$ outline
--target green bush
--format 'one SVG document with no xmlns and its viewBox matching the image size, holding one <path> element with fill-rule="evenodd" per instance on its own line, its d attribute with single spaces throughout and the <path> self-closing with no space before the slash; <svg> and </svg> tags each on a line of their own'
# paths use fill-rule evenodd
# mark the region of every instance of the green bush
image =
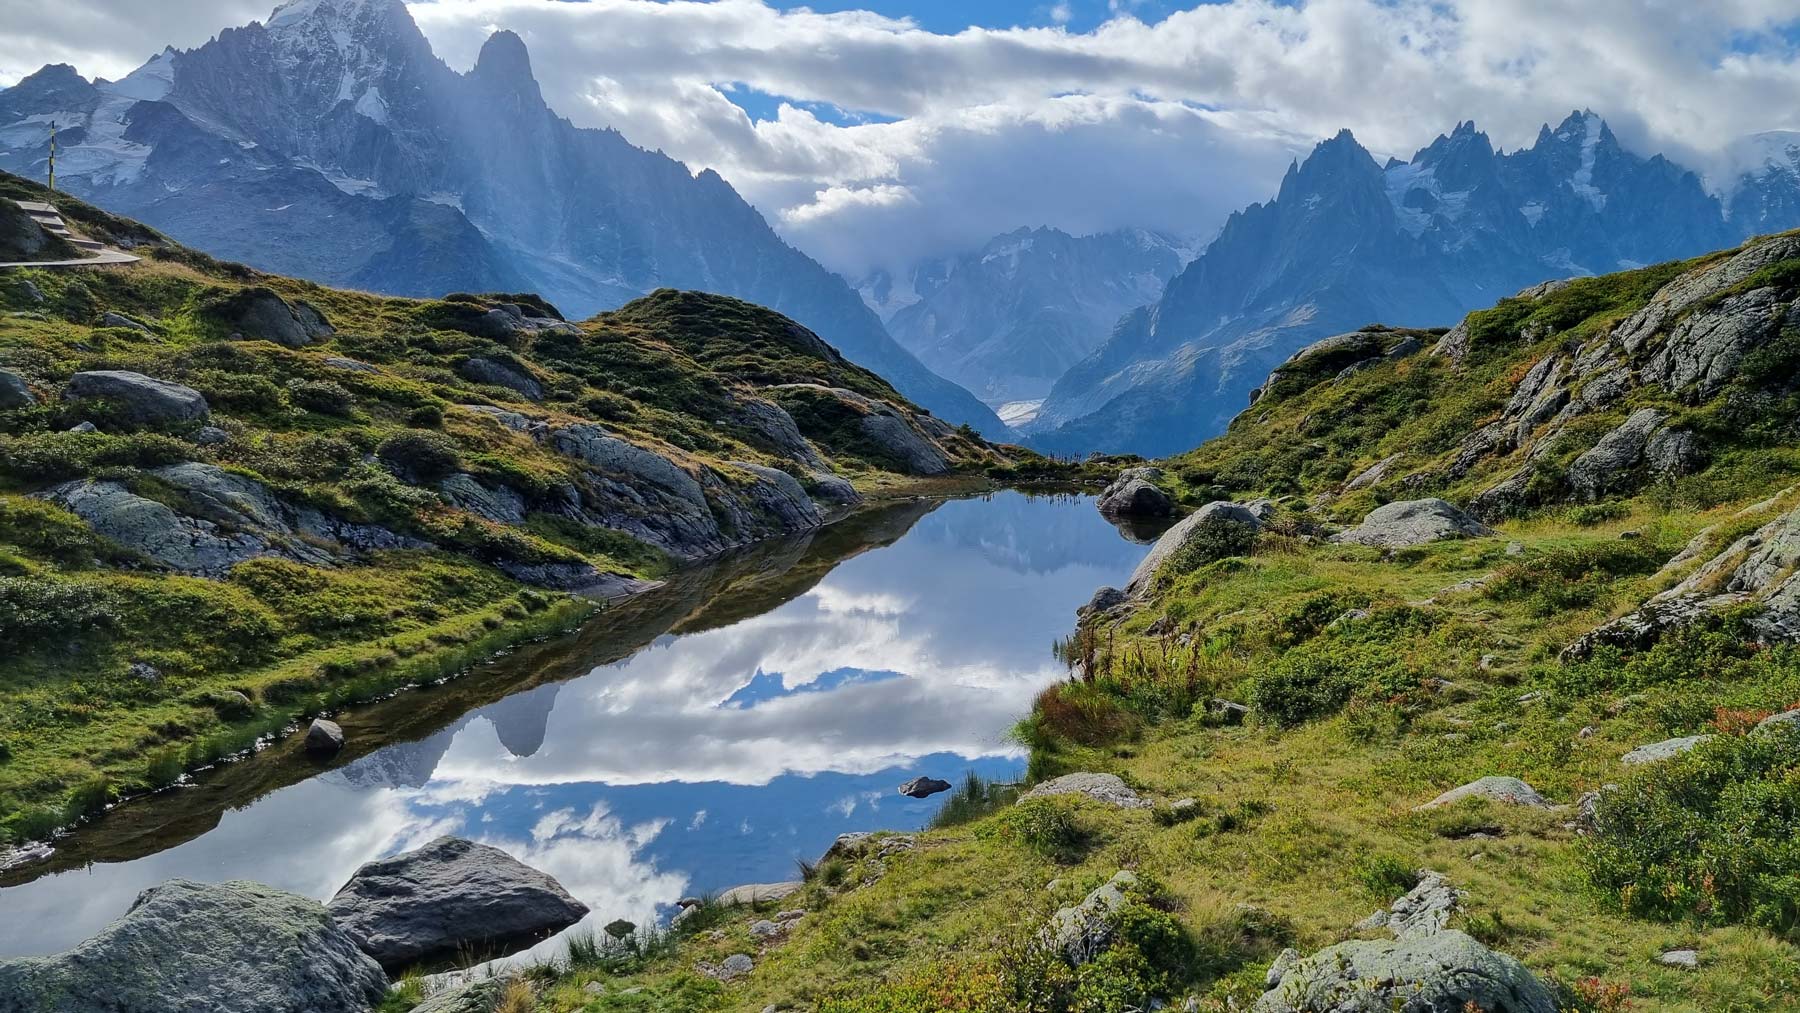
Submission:
<svg viewBox="0 0 1800 1013">
<path fill-rule="evenodd" d="M 287 385 L 289 395 L 293 403 L 306 410 L 321 414 L 340 417 L 349 415 L 355 405 L 355 399 L 351 392 L 334 381 L 294 380 Z"/>
<path fill-rule="evenodd" d="M 1800 939 L 1800 727 L 1780 725 L 1742 736 L 1719 736 L 1680 756 L 1638 768 L 1599 796 L 1593 832 L 1583 839 L 1580 852 L 1590 881 L 1632 915 L 1662 920 L 1694 919 L 1709 924 L 1747 923 Z"/>
<path fill-rule="evenodd" d="M 1088 834 L 1076 820 L 1072 804 L 1066 798 L 1029 798 L 1003 811 L 992 821 L 982 826 L 977 833 L 1019 843 L 1039 854 L 1060 862 L 1078 862 L 1088 845 Z"/>
<path fill-rule="evenodd" d="M 376 449 L 377 458 L 397 476 L 423 484 L 438 481 L 459 470 L 460 460 L 455 444 L 443 434 L 427 430 L 407 430 L 384 439 Z"/>
<path fill-rule="evenodd" d="M 31 577 L 0 577 L 0 644 L 12 649 L 56 649 L 66 646 L 66 639 L 90 634 L 113 626 L 119 619 L 116 602 L 103 588 L 94 585 Z"/>
<path fill-rule="evenodd" d="M 1357 864 L 1355 872 L 1358 881 L 1368 895 L 1384 904 L 1408 892 L 1418 885 L 1419 877 L 1412 867 L 1398 857 L 1388 854 L 1374 854 L 1363 857 Z"/>
</svg>

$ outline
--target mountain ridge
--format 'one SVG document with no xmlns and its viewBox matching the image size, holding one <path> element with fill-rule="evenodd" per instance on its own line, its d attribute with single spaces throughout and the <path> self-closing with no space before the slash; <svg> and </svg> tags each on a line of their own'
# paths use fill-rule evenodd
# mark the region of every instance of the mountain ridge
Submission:
<svg viewBox="0 0 1800 1013">
<path fill-rule="evenodd" d="M 1053 452 L 1128 451 L 1154 456 L 1178 451 L 1222 430 L 1270 370 L 1309 341 L 1376 321 L 1399 326 L 1450 326 L 1469 311 L 1544 280 L 1632 268 L 1729 246 L 1751 234 L 1800 224 L 1800 204 L 1785 205 L 1776 172 L 1739 180 L 1738 196 L 1759 180 L 1769 184 L 1754 213 L 1734 217 L 1696 174 L 1659 155 L 1646 158 L 1626 151 L 1599 116 L 1578 109 L 1554 129 L 1546 123 L 1532 147 L 1500 153 L 1472 123 L 1463 123 L 1415 153 L 1410 161 L 1379 164 L 1346 129 L 1291 164 L 1274 198 L 1233 213 L 1211 245 L 1170 282 L 1156 304 L 1121 318 L 1105 345 L 1061 377 L 1027 431 L 1034 445 Z"/>
<path fill-rule="evenodd" d="M 632 146 L 618 131 L 578 128 L 544 104 L 522 39 L 496 31 L 469 72 L 459 74 L 440 61 L 399 0 L 307 0 L 283 5 L 265 22 L 230 28 L 193 50 L 166 50 L 120 82 L 86 82 L 70 68 L 44 68 L 0 94 L 0 169 L 41 176 L 51 118 L 61 122 L 59 180 L 69 191 L 145 221 L 192 246 L 287 275 L 417 297 L 458 290 L 534 290 L 581 317 L 664 287 L 713 291 L 766 305 L 795 317 L 947 419 L 1001 435 L 1007 430 L 979 399 L 935 375 L 897 344 L 847 284 L 785 241 L 714 171 L 693 172 L 667 156 Z"/>
</svg>

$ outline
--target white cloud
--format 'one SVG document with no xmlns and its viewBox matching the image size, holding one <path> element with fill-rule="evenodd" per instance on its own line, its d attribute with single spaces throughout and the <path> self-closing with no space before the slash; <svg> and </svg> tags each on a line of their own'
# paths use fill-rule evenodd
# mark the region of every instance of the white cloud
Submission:
<svg viewBox="0 0 1800 1013">
<path fill-rule="evenodd" d="M 760 0 L 422 0 L 410 9 L 450 65 L 466 68 L 495 26 L 525 37 L 549 101 L 578 124 L 615 127 L 636 143 L 721 172 L 797 244 L 845 271 L 978 239 L 1026 223 L 1085 230 L 1135 224 L 1203 232 L 1232 208 L 1267 195 L 1291 155 L 1346 125 L 1377 152 L 1406 155 L 1458 121 L 1473 118 L 1506 148 L 1529 144 L 1539 124 L 1582 106 L 1601 111 L 1628 145 L 1682 157 L 1701 168 L 1735 136 L 1800 125 L 1800 63 L 1788 28 L 1800 15 L 1790 0 L 1258 0 L 1205 4 L 1148 25 L 1138 0 L 1110 0 L 1111 19 L 1088 33 L 1065 30 L 1054 2 L 1041 9 L 1051 26 L 934 33 L 911 21 L 860 11 L 779 10 Z M 115 76 L 145 56 L 142 39 L 193 45 L 212 27 L 245 21 L 269 0 L 195 0 L 172 6 L 131 0 L 64 0 L 0 28 L 0 81 L 51 58 Z M 760 111 L 754 120 L 732 98 Z"/>
</svg>

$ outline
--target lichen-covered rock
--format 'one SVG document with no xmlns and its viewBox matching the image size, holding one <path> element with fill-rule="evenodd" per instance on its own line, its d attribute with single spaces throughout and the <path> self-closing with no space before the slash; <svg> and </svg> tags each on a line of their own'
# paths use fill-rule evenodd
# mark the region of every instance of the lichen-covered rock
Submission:
<svg viewBox="0 0 1800 1013">
<path fill-rule="evenodd" d="M 1670 391 L 1705 398 L 1717 392 L 1734 378 L 1744 354 L 1777 336 L 1790 306 L 1771 288 L 1760 288 L 1722 299 L 1718 303 L 1701 308 L 1681 320 L 1646 367 L 1646 375 Z"/>
<path fill-rule="evenodd" d="M 1577 457 L 1570 465 L 1566 474 L 1566 480 L 1577 498 L 1591 502 L 1609 493 L 1629 488 L 1633 483 L 1633 472 L 1644 459 L 1652 438 L 1662 427 L 1667 415 L 1657 409 L 1643 408 L 1632 413 L 1623 423 L 1600 439 L 1597 444 Z"/>
<path fill-rule="evenodd" d="M 493 1013 L 514 979 L 499 976 L 472 981 L 444 988 L 431 994 L 419 1005 L 413 1008 L 409 1013 Z"/>
<path fill-rule="evenodd" d="M 364 953 L 318 902 L 254 883 L 203 884 L 173 879 L 141 893 L 128 912 L 97 935 L 58 955 L 0 961 L 0 1010 L 15 1013 L 364 1013 L 385 999 L 388 982 L 381 968 Z"/>
<path fill-rule="evenodd" d="M 288 301 L 267 287 L 253 286 L 238 291 L 207 308 L 205 314 L 236 337 L 266 340 L 292 348 L 301 348 L 331 336 L 335 331 L 318 310 L 303 300 Z"/>
<path fill-rule="evenodd" d="M 274 554 L 300 562 L 325 566 L 358 551 L 422 547 L 427 543 L 375 526 L 340 521 L 309 507 L 298 507 L 282 501 L 260 483 L 209 464 L 190 462 L 154 469 L 149 473 L 179 495 L 182 509 L 134 493 L 117 481 L 81 480 L 53 487 L 43 497 L 78 515 L 98 533 L 173 570 L 215 577 L 243 560 Z"/>
<path fill-rule="evenodd" d="M 1702 743 L 1712 739 L 1713 735 L 1696 735 L 1669 739 L 1636 747 L 1621 757 L 1621 762 L 1628 765 L 1641 765 L 1663 761 L 1691 750 Z"/>
<path fill-rule="evenodd" d="M 1076 966 L 1089 962 L 1107 949 L 1116 931 L 1118 914 L 1128 901 L 1127 892 L 1138 885 L 1138 878 L 1130 871 L 1120 870 L 1106 883 L 1090 892 L 1080 903 L 1059 909 L 1041 932 L 1041 939 L 1048 948 Z"/>
<path fill-rule="evenodd" d="M 486 357 L 474 357 L 463 361 L 457 368 L 458 374 L 474 383 L 495 386 L 510 390 L 531 401 L 543 400 L 543 387 L 527 372 L 503 361 Z"/>
<path fill-rule="evenodd" d="M 1643 351 L 1657 334 L 1673 323 L 1685 311 L 1738 285 L 1763 268 L 1800 255 L 1800 237 L 1785 236 L 1753 244 L 1730 257 L 1710 263 L 1687 273 L 1659 289 L 1646 305 L 1632 314 L 1614 330 L 1613 337 L 1627 353 L 1635 355 Z"/>
<path fill-rule="evenodd" d="M 1392 454 L 1366 468 L 1350 479 L 1344 486 L 1345 491 L 1355 491 L 1375 486 L 1390 477 L 1395 467 L 1401 459 L 1401 454 Z"/>
<path fill-rule="evenodd" d="M 805 885 L 803 881 L 783 881 L 785 882 L 754 884 L 743 884 L 724 891 L 718 896 L 716 903 L 725 906 L 751 904 L 781 900 L 803 889 Z"/>
<path fill-rule="evenodd" d="M 1446 930 L 1391 940 L 1354 940 L 1332 946 L 1289 964 L 1277 985 L 1256 1002 L 1253 1013 L 1464 1013 L 1473 1008 L 1488 1013 L 1558 1013 L 1551 991 L 1514 958 L 1494 951 L 1459 930 Z"/>
<path fill-rule="evenodd" d="M 37 399 L 23 378 L 14 372 L 4 370 L 0 370 L 0 410 L 12 410 L 31 406 L 37 403 Z"/>
<path fill-rule="evenodd" d="M 333 918 L 382 966 L 392 969 L 470 951 L 540 939 L 580 920 L 589 910 L 548 875 L 524 865 L 498 849 L 446 835 L 418 849 L 364 864 L 327 904 Z"/>
<path fill-rule="evenodd" d="M 199 392 L 187 386 L 124 370 L 101 370 L 74 373 L 65 389 L 64 398 L 71 401 L 99 400 L 108 403 L 111 420 L 126 425 L 167 425 L 206 420 L 210 413 L 208 404 Z"/>
<path fill-rule="evenodd" d="M 1431 498 L 1388 503 L 1370 512 L 1359 526 L 1332 536 L 1334 542 L 1387 547 L 1404 547 L 1448 539 L 1492 535 L 1491 530 L 1455 506 L 1441 499 Z"/>
<path fill-rule="evenodd" d="M 525 501 L 522 495 L 507 486 L 487 487 L 468 473 L 458 473 L 439 482 L 439 491 L 450 504 L 478 516 L 503 524 L 521 524 L 525 517 Z"/>
<path fill-rule="evenodd" d="M 801 464 L 810 470 L 821 472 L 829 467 L 819 452 L 801 433 L 793 417 L 781 406 L 762 398 L 746 398 L 738 403 L 735 421 L 754 435 L 759 442 L 778 455 Z"/>
<path fill-rule="evenodd" d="M 1121 809 L 1150 809 L 1151 803 L 1140 796 L 1115 775 L 1102 773 L 1078 772 L 1061 776 L 1038 784 L 1021 796 L 1020 801 L 1063 795 L 1078 794 Z"/>
<path fill-rule="evenodd" d="M 1655 596 L 1635 610 L 1602 625 L 1581 637 L 1562 652 L 1566 658 L 1587 657 L 1597 645 L 1611 645 L 1634 649 L 1650 646 L 1664 633 L 1716 614 L 1719 610 L 1754 602 L 1762 607 L 1745 621 L 1758 636 L 1769 641 L 1800 641 L 1800 509 L 1794 509 L 1729 545 L 1675 586 Z"/>
<path fill-rule="evenodd" d="M 1501 803 L 1518 805 L 1530 808 L 1549 808 L 1553 805 L 1527 783 L 1515 777 L 1489 775 L 1445 792 L 1427 803 L 1416 806 L 1414 810 L 1426 810 L 1454 804 L 1468 798 L 1478 798 Z"/>
</svg>

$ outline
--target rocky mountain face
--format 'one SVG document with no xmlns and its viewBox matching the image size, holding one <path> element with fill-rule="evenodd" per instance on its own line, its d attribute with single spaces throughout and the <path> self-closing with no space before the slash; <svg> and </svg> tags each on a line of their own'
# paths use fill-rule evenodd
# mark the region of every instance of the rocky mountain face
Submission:
<svg viewBox="0 0 1800 1013">
<path fill-rule="evenodd" d="M 1800 224 L 1800 173 L 1777 157 L 1756 164 L 1731 181 L 1723 199 L 1694 174 L 1660 156 L 1645 158 L 1624 150 L 1599 116 L 1578 111 L 1553 130 L 1546 126 L 1530 148 L 1502 154 L 1469 122 L 1403 161 L 1380 164 L 1346 131 L 1325 142 L 1288 171 L 1275 198 L 1232 215 L 1216 240 L 1167 286 L 1159 302 L 1125 315 L 1105 344 L 1059 379 L 1029 430 L 1036 445 L 1058 452 L 1133 451 L 1155 456 L 1179 451 L 1221 431 L 1273 368 L 1313 340 L 1376 321 L 1403 326 L 1451 325 L 1471 310 L 1546 279 L 1625 270 L 1730 245 L 1749 235 Z"/>
<path fill-rule="evenodd" d="M 661 286 L 742 297 L 792 316 L 941 416 L 1000 434 L 1005 427 L 976 398 L 932 373 L 897 344 L 846 283 L 788 244 L 715 172 L 692 174 L 680 162 L 633 146 L 615 131 L 576 128 L 544 103 L 520 38 L 497 31 L 466 75 L 437 60 L 400 0 L 289 0 L 265 22 L 227 30 L 197 50 L 164 52 L 119 82 L 86 81 L 68 66 L 48 66 L 0 94 L 0 168 L 41 179 L 52 120 L 60 127 L 59 182 L 72 193 L 144 221 L 191 245 L 282 274 L 398 295 L 428 296 L 453 291 L 537 291 L 578 317 L 615 307 Z"/>
<path fill-rule="evenodd" d="M 1166 235 L 1135 229 L 1078 237 L 1051 228 L 1021 229 L 992 239 L 976 251 L 918 263 L 898 276 L 882 270 L 858 282 L 865 301 L 882 314 L 892 335 L 933 370 L 972 391 L 993 407 L 1043 398 L 1059 376 L 1099 347 L 1120 315 L 1156 300 L 1167 282 L 1188 260 L 1179 240 Z"/>
</svg>

